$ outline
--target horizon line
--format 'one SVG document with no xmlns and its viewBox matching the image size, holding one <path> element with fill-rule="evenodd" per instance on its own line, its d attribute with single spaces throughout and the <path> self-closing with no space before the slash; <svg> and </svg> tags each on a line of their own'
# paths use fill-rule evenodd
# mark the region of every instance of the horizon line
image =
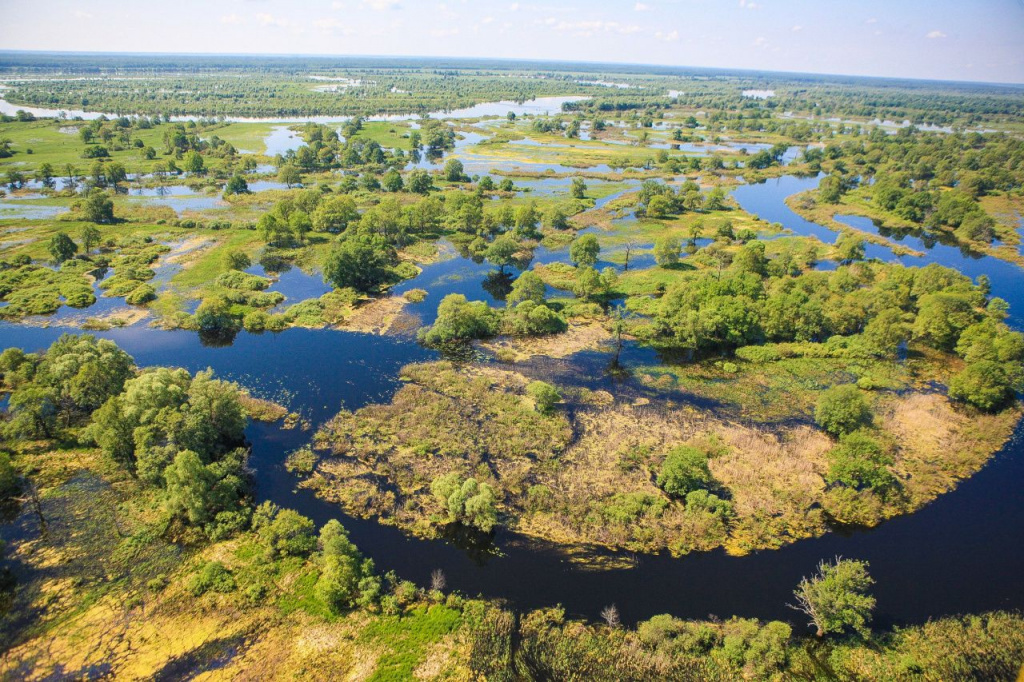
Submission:
<svg viewBox="0 0 1024 682">
<path fill-rule="evenodd" d="M 218 57 L 299 59 L 304 58 L 327 59 L 387 59 L 477 61 L 517 64 L 552 64 L 629 67 L 645 67 L 661 69 L 682 69 L 694 71 L 713 71 L 749 74 L 773 74 L 781 76 L 805 76 L 862 79 L 885 81 L 906 81 L 952 85 L 982 85 L 1015 88 L 1024 88 L 1024 81 L 1018 82 L 943 79 L 902 76 L 889 76 L 814 72 L 765 70 L 740 67 L 726 67 L 660 64 L 640 62 L 615 62 L 546 58 L 521 59 L 517 58 L 425 55 L 400 55 L 295 53 L 165 52 L 105 51 L 0 49 L 0 54 L 91 56 L 193 57 L 214 58 Z"/>
</svg>

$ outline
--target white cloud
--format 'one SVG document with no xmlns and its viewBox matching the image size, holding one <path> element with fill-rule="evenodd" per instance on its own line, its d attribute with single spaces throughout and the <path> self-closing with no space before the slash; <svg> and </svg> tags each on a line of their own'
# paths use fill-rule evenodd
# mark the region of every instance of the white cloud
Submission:
<svg viewBox="0 0 1024 682">
<path fill-rule="evenodd" d="M 801 25 L 794 25 L 791 29 L 792 32 L 798 32 L 802 31 L 804 27 Z"/>
<path fill-rule="evenodd" d="M 90 13 L 79 10 L 76 10 L 74 13 L 75 18 L 88 20 L 89 19 L 93 19 L 94 15 Z"/>
<path fill-rule="evenodd" d="M 657 31 L 655 34 L 655 38 L 661 41 L 668 42 L 676 42 L 679 38 L 679 34 L 677 30 L 673 30 L 669 32 Z"/>
<path fill-rule="evenodd" d="M 933 30 L 926 34 L 927 39 L 939 39 L 946 38 L 947 34 L 939 30 Z"/>
<path fill-rule="evenodd" d="M 221 23 L 226 24 L 232 25 L 236 25 L 244 23 L 244 19 L 236 14 L 233 13 L 228 15 L 223 15 L 220 19 Z"/>
<path fill-rule="evenodd" d="M 647 11 L 651 9 L 651 5 L 641 2 L 637 2 L 634 7 L 634 10 L 638 12 Z"/>
<path fill-rule="evenodd" d="M 754 40 L 753 44 L 755 47 L 766 48 L 769 44 L 767 39 L 763 36 L 759 36 Z"/>
<path fill-rule="evenodd" d="M 739 0 L 739 5 L 741 8 L 752 9 L 750 10 L 757 9 L 761 6 L 752 0 Z"/>
<path fill-rule="evenodd" d="M 874 24 L 878 22 L 877 18 L 872 17 L 872 18 L 867 19 L 865 23 L 868 24 Z"/>
<path fill-rule="evenodd" d="M 515 12 L 519 10 L 521 5 L 517 2 L 513 2 L 509 7 L 509 11 Z"/>
<path fill-rule="evenodd" d="M 339 1 L 340 0 L 335 0 L 335 1 L 331 3 L 331 8 L 334 10 L 341 10 L 345 8 L 345 4 L 344 3 Z"/>
<path fill-rule="evenodd" d="M 431 36 L 439 38 L 448 37 L 457 35 L 461 32 L 459 28 L 447 28 L 445 29 L 434 29 L 430 31 Z"/>
<path fill-rule="evenodd" d="M 257 13 L 255 16 L 257 22 L 262 26 L 270 26 L 287 27 L 291 25 L 287 19 L 280 18 L 268 13 Z"/>
<path fill-rule="evenodd" d="M 396 10 L 401 9 L 401 4 L 396 0 L 362 0 L 362 6 L 376 11 Z"/>
<path fill-rule="evenodd" d="M 481 25 L 482 24 L 489 24 L 494 22 L 495 18 L 492 16 L 486 16 L 480 20 Z"/>
<path fill-rule="evenodd" d="M 347 26 L 337 19 L 333 18 L 322 18 L 313 21 L 313 27 L 325 33 L 348 35 L 354 34 L 355 30 Z"/>
<path fill-rule="evenodd" d="M 631 24 L 627 25 L 616 21 L 591 20 L 571 21 L 558 20 L 553 17 L 549 17 L 537 23 L 552 27 L 556 31 L 582 37 L 591 37 L 599 33 L 615 33 L 627 35 L 637 33 L 642 30 L 640 26 Z"/>
</svg>

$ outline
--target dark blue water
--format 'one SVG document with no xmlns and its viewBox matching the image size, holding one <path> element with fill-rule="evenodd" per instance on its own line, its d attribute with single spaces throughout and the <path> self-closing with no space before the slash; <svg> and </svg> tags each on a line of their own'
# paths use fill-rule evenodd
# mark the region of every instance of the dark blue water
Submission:
<svg viewBox="0 0 1024 682">
<path fill-rule="evenodd" d="M 521 609 L 563 604 L 571 614 L 595 618 L 603 607 L 615 602 L 627 623 L 665 612 L 688 618 L 702 618 L 710 614 L 782 619 L 804 625 L 786 605 L 797 582 L 821 559 L 838 555 L 870 561 L 878 604 L 876 621 L 881 625 L 922 621 L 943 615 L 1024 606 L 1024 502 L 1019 482 L 1024 479 L 1023 430 L 1019 427 L 1012 441 L 980 472 L 917 513 L 885 522 L 877 528 L 801 541 L 782 549 L 733 558 L 720 551 L 683 557 L 613 555 L 636 561 L 630 569 L 589 570 L 568 562 L 555 547 L 500 530 L 493 542 L 498 553 L 469 551 L 442 540 L 419 540 L 372 521 L 348 518 L 336 507 L 295 486 L 297 480 L 285 471 L 282 462 L 289 451 L 308 442 L 311 433 L 255 423 L 247 431 L 253 446 L 251 462 L 257 473 L 258 496 L 298 510 L 320 523 L 339 517 L 350 530 L 354 541 L 385 570 L 426 585 L 433 569 L 443 569 L 450 587 L 466 594 L 502 598 Z M 279 334 L 240 334 L 230 347 L 205 347 L 194 333 L 160 331 L 138 326 L 97 334 L 115 340 L 142 365 L 178 365 L 193 371 L 210 367 L 221 377 L 235 380 L 261 396 L 276 399 L 319 424 L 338 411 L 389 400 L 398 385 L 397 372 L 405 363 L 435 359 L 437 354 L 406 339 L 324 330 L 291 329 Z M 429 292 L 426 302 L 409 306 L 429 324 L 440 299 L 448 292 L 498 302 L 481 283 L 494 268 L 455 256 L 425 267 L 422 275 L 397 289 L 422 288 Z M 745 208 L 798 232 L 832 237 L 833 233 L 786 214 L 782 201 L 787 194 L 810 187 L 800 178 L 737 189 L 737 198 Z M 606 373 L 612 354 L 588 351 L 567 360 L 543 360 L 525 367 L 527 372 L 563 383 L 615 389 L 621 379 Z M 992 280 L 994 294 L 1006 298 L 1017 311 L 1024 307 L 1021 273 L 990 258 L 976 260 L 933 249 L 933 257 L 966 271 L 976 262 Z M 65 330 L 0 324 L 0 347 L 45 348 Z M 625 365 L 658 361 L 652 350 L 628 346 L 622 360 Z M 539 258 L 553 253 L 538 249 Z"/>
</svg>

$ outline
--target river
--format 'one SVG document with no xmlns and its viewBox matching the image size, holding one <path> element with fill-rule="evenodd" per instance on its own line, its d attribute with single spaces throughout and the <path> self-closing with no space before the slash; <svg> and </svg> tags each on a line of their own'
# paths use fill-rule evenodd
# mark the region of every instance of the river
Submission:
<svg viewBox="0 0 1024 682">
<path fill-rule="evenodd" d="M 553 546 L 500 530 L 490 551 L 461 547 L 443 540 L 420 540 L 373 521 L 347 517 L 336 507 L 295 486 L 298 481 L 282 467 L 286 453 L 308 442 L 310 432 L 283 429 L 277 425 L 253 424 L 248 429 L 258 498 L 296 509 L 321 524 L 332 517 L 342 519 L 356 543 L 380 568 L 424 585 L 435 568 L 444 570 L 449 587 L 468 595 L 504 599 L 519 610 L 561 604 L 573 615 L 596 618 L 603 607 L 615 603 L 628 624 L 663 612 L 686 618 L 737 615 L 802 623 L 786 605 L 797 582 L 821 559 L 838 555 L 870 561 L 878 601 L 876 624 L 913 623 L 948 614 L 1024 606 L 1024 502 L 1019 482 L 1024 479 L 1024 431 L 1019 427 L 1014 437 L 979 473 L 916 513 L 888 521 L 873 529 L 837 532 L 777 549 L 734 558 L 719 550 L 675 559 L 667 555 L 626 555 L 632 567 L 604 571 L 571 563 Z M 342 331 L 293 329 L 276 334 L 240 334 L 229 347 L 207 347 L 191 332 L 157 330 L 140 325 L 96 333 L 119 343 L 141 366 L 176 365 L 195 371 L 210 367 L 221 377 L 237 381 L 258 395 L 276 399 L 303 413 L 316 427 L 343 407 L 349 409 L 389 400 L 398 386 L 398 369 L 406 363 L 436 359 L 438 354 L 404 337 L 382 337 Z M 991 278 L 993 294 L 1008 300 L 1015 315 L 1010 321 L 1020 329 L 1024 300 L 1024 271 L 1003 262 L 920 240 L 911 244 L 927 252 L 923 258 L 903 257 L 908 266 L 935 262 L 957 268 L 974 277 L 985 272 Z M 429 294 L 425 302 L 409 306 L 427 324 L 446 293 L 463 293 L 472 299 L 497 300 L 483 285 L 491 268 L 454 255 L 431 266 L 401 288 L 425 288 Z M 737 188 L 733 195 L 745 210 L 782 224 L 798 234 L 813 234 L 831 242 L 835 234 L 798 217 L 784 204 L 785 196 L 814 186 L 817 179 L 789 177 Z M 561 377 L 611 389 L 614 380 L 602 372 L 609 355 L 588 351 L 559 364 Z M 18 346 L 28 350 L 42 350 L 67 329 L 37 327 L 0 323 L 0 347 Z M 631 345 L 623 357 L 625 365 L 651 363 L 654 352 Z M 542 262 L 566 258 L 566 251 L 539 249 L 535 257 Z M 895 261 L 890 251 L 881 247 L 871 255 Z"/>
</svg>

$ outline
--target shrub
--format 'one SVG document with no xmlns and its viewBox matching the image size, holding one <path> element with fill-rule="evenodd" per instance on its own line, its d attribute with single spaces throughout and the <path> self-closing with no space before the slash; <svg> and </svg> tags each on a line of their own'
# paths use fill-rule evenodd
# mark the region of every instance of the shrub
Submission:
<svg viewBox="0 0 1024 682">
<path fill-rule="evenodd" d="M 999 363 L 989 360 L 980 360 L 967 366 L 950 380 L 948 393 L 950 397 L 956 400 L 968 403 L 984 411 L 994 411 L 1009 403 L 1014 398 L 1014 391 L 1007 373 Z"/>
<path fill-rule="evenodd" d="M 894 476 L 886 467 L 892 464 L 892 459 L 875 440 L 862 432 L 858 431 L 841 436 L 839 444 L 828 453 L 829 467 L 825 480 L 831 484 L 841 484 L 857 490 L 869 489 L 877 491 L 882 491 L 895 486 L 897 482 Z"/>
<path fill-rule="evenodd" d="M 837 437 L 856 430 L 863 426 L 870 424 L 872 417 L 871 412 L 867 403 L 859 390 L 853 384 L 846 384 L 826 389 L 818 399 L 815 411 L 815 421 L 826 432 Z"/>
<path fill-rule="evenodd" d="M 680 446 L 670 451 L 667 455 L 657 478 L 657 485 L 670 495 L 678 497 L 684 497 L 690 492 L 706 488 L 714 482 L 708 465 L 708 454 L 696 448 L 685 446 Z"/>
<path fill-rule="evenodd" d="M 553 410 L 555 405 L 561 401 L 562 397 L 557 388 L 549 383 L 537 380 L 530 383 L 526 389 L 529 395 L 533 398 L 536 405 L 537 411 L 543 414 L 550 414 Z"/>
<path fill-rule="evenodd" d="M 195 596 L 200 596 L 209 591 L 224 593 L 233 591 L 236 585 L 233 576 L 221 562 L 211 561 L 205 563 L 191 579 L 188 585 L 188 591 Z"/>
</svg>

